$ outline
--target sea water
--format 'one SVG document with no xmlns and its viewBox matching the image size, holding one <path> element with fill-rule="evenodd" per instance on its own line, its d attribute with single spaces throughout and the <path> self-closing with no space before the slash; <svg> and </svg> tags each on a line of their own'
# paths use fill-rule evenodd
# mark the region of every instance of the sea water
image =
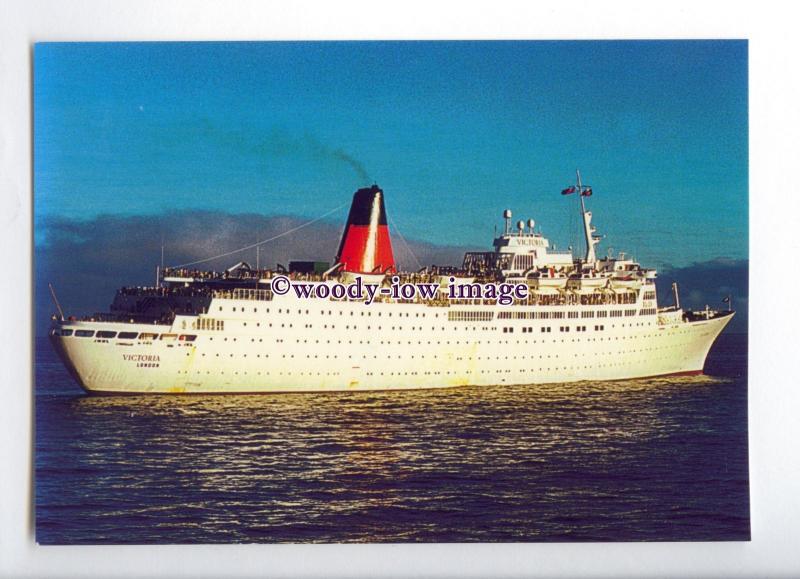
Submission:
<svg viewBox="0 0 800 579">
<path fill-rule="evenodd" d="M 35 443 L 36 540 L 43 544 L 284 542 L 432 542 L 749 540 L 747 417 L 747 337 L 724 333 L 710 352 L 705 376 L 573 384 L 476 387 L 421 391 L 231 396 L 87 396 L 67 373 L 46 338 L 36 340 Z"/>
</svg>

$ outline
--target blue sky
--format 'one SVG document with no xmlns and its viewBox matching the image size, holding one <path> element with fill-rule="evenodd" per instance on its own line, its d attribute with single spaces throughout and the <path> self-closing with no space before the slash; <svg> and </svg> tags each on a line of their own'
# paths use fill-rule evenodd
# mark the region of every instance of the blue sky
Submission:
<svg viewBox="0 0 800 579">
<path fill-rule="evenodd" d="M 57 218 L 89 220 L 102 214 L 137 215 L 206 208 L 233 213 L 287 214 L 313 218 L 344 202 L 368 180 L 352 167 L 358 163 L 385 190 L 389 215 L 405 237 L 441 244 L 488 246 L 502 209 L 511 207 L 519 218 L 534 217 L 551 239 L 563 247 L 576 239 L 575 198 L 558 195 L 579 168 L 596 193 L 590 200 L 599 232 L 608 235 L 600 249 L 629 250 L 647 265 L 683 265 L 718 257 L 747 258 L 748 173 L 747 44 L 743 41 L 612 42 L 186 43 L 38 44 L 34 52 L 35 224 L 37 246 L 47 242 L 48 221 Z M 346 206 L 331 219 L 344 220 Z M 177 231 L 165 231 L 166 246 Z"/>
</svg>

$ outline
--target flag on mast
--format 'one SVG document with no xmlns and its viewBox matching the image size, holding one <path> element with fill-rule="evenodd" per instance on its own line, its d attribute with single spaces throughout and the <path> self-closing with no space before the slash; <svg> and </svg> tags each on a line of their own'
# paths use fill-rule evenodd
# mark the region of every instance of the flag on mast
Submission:
<svg viewBox="0 0 800 579">
<path fill-rule="evenodd" d="M 562 196 L 563 195 L 566 195 L 571 194 L 576 192 L 576 188 L 575 186 L 571 186 L 561 191 Z"/>
<path fill-rule="evenodd" d="M 582 191 L 581 194 L 583 196 L 590 196 L 592 195 L 592 191 L 591 187 L 588 187 Z"/>
</svg>

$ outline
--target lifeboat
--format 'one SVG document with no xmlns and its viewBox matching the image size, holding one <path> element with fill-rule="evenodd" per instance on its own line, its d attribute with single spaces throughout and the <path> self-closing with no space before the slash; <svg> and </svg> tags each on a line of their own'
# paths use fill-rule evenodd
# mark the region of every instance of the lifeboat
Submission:
<svg viewBox="0 0 800 579">
<path fill-rule="evenodd" d="M 610 280 L 611 282 L 611 288 L 615 290 L 638 290 L 642 284 L 642 280 L 640 276 L 634 273 L 625 272 L 624 274 L 612 276 Z"/>
<path fill-rule="evenodd" d="M 564 289 L 569 279 L 567 275 L 561 272 L 557 272 L 550 268 L 549 269 L 539 270 L 532 273 L 527 276 L 527 282 L 530 288 L 542 292 L 553 292 Z"/>
<path fill-rule="evenodd" d="M 569 277 L 566 285 L 567 289 L 580 293 L 591 293 L 597 290 L 607 287 L 609 280 L 607 277 L 594 273 L 583 273 L 579 274 L 574 274 Z"/>
</svg>

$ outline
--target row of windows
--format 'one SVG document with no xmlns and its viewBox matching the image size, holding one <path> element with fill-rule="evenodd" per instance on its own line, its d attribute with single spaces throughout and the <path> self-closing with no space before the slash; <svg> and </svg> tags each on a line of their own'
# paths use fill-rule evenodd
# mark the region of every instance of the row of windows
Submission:
<svg viewBox="0 0 800 579">
<path fill-rule="evenodd" d="M 523 312 L 498 312 L 498 319 L 562 319 L 565 317 L 564 312 L 560 312 L 522 311 Z M 632 316 L 636 315 L 636 310 L 632 310 L 592 311 L 571 311 L 567 312 L 567 319 L 588 318 L 595 318 Z M 641 311 L 643 315 L 650 312 L 649 308 Z M 655 313 L 655 308 L 652 312 Z"/>
<path fill-rule="evenodd" d="M 517 311 L 513 312 L 505 311 L 498 312 L 498 319 L 560 319 L 564 318 L 564 312 L 552 312 L 530 311 Z"/>
<path fill-rule="evenodd" d="M 587 332 L 587 326 L 576 326 L 574 331 L 581 332 Z M 533 333 L 534 329 L 533 327 L 522 327 L 522 333 Z M 548 326 L 540 327 L 540 332 L 543 333 L 551 332 L 551 328 Z M 570 326 L 560 326 L 559 329 L 560 332 L 570 332 Z M 503 330 L 504 333 L 513 333 L 514 329 L 513 327 L 504 327 Z M 595 325 L 594 328 L 595 331 L 604 331 L 604 325 Z"/>
<path fill-rule="evenodd" d="M 192 323 L 192 329 L 209 330 L 221 331 L 224 330 L 224 321 L 211 318 L 199 318 Z"/>
<path fill-rule="evenodd" d="M 265 300 L 272 300 L 272 293 L 271 289 L 257 289 L 235 288 L 232 294 L 233 299 Z"/>
<path fill-rule="evenodd" d="M 562 366 L 531 368 L 486 370 L 474 371 L 465 369 L 464 374 L 500 374 L 538 372 L 544 372 L 585 369 L 608 367 L 634 363 L 635 362 L 624 362 L 626 363 L 610 364 Z M 456 375 L 462 373 L 457 371 L 405 371 L 391 372 L 387 371 L 385 372 L 366 372 L 365 376 L 413 376 Z M 296 375 L 301 376 L 340 376 L 341 372 L 298 372 L 294 373 L 290 371 L 272 372 L 267 371 L 263 375 L 288 376 Z M 251 373 L 251 375 L 262 375 L 261 371 Z M 179 374 L 189 374 L 189 371 L 178 371 Z M 219 374 L 224 375 L 225 371 L 214 372 L 212 374 Z M 201 370 L 197 370 L 194 374 L 202 374 Z M 213 372 L 209 370 L 204 373 L 209 375 Z M 248 376 L 248 372 L 244 371 L 240 373 Z M 236 371 L 232 374 L 239 375 L 240 371 Z"/>
<path fill-rule="evenodd" d="M 157 341 L 177 340 L 183 342 L 194 342 L 198 336 L 190 334 L 172 334 L 166 333 L 162 334 L 147 332 L 119 332 L 103 330 L 98 331 L 81 329 L 74 330 L 69 328 L 59 329 L 54 331 L 57 335 L 83 337 L 91 337 L 95 336 L 97 339 L 106 341 L 115 338 L 122 340 Z M 198 323 L 199 329 L 206 329 L 203 321 L 218 322 L 209 327 L 224 329 L 224 323 L 220 326 L 221 320 L 197 319 Z M 491 326 L 484 326 L 479 328 L 476 326 L 460 328 L 464 331 L 489 331 L 497 329 Z M 402 331 L 406 328 L 399 326 L 390 326 L 386 330 L 397 331 Z M 359 326 L 353 325 L 346 325 L 343 329 L 357 331 Z M 412 326 L 408 330 L 415 331 L 422 331 L 425 329 L 421 326 L 418 327 Z M 503 327 L 503 333 L 513 333 L 513 327 Z M 337 326 L 324 324 L 323 329 L 328 329 L 335 330 Z M 452 312 L 450 313 L 471 314 L 478 314 L 483 312 Z M 281 328 L 287 327 L 292 328 L 294 324 L 281 324 Z M 305 324 L 304 328 L 309 329 L 313 328 L 313 324 Z M 604 326 L 594 325 L 595 330 L 604 329 Z M 551 331 L 545 327 L 541 327 L 541 332 L 546 332 Z M 523 328 L 523 332 L 533 332 L 532 328 L 526 330 Z M 448 329 L 444 326 L 440 326 L 441 332 Z M 373 330 L 372 326 L 367 325 L 366 330 Z M 381 331 L 383 326 L 378 326 L 374 329 Z M 433 326 L 429 329 L 436 331 L 437 327 Z M 636 326 L 645 325 L 645 323 L 637 323 Z M 208 338 L 213 341 L 213 336 Z M 619 311 L 618 316 L 623 315 Z M 242 325 L 247 326 L 246 321 Z M 272 327 L 272 323 L 269 323 L 269 327 Z M 454 331 L 458 328 L 450 328 Z M 468 319 L 462 321 L 473 321 Z M 225 341 L 229 340 L 226 336 Z M 236 341 L 235 336 L 232 340 Z M 578 329 L 577 331 L 586 331 Z M 650 325 L 649 321 L 646 325 Z"/>
<path fill-rule="evenodd" d="M 159 333 L 141 332 L 121 332 L 102 330 L 96 331 L 92 330 L 64 328 L 64 329 L 54 331 L 55 335 L 82 337 L 95 337 L 106 341 L 110 339 L 131 340 L 153 341 L 159 339 Z M 165 341 L 170 340 L 176 340 L 190 342 L 196 340 L 197 335 L 173 334 L 169 334 L 165 333 L 160 335 L 160 339 Z"/>
<path fill-rule="evenodd" d="M 277 311 L 278 314 L 292 315 L 294 312 L 289 308 L 278 308 Z M 310 309 L 296 309 L 296 315 L 310 314 Z M 246 308 L 242 306 L 233 306 L 231 311 L 235 312 L 239 311 L 246 312 Z M 395 317 L 411 317 L 409 312 L 397 312 Z M 335 315 L 332 310 L 315 312 L 321 315 Z M 362 311 L 359 316 L 372 316 L 372 311 Z M 414 317 L 427 317 L 427 313 L 422 313 L 416 312 Z M 266 307 L 264 313 L 269 314 L 271 309 Z M 394 313 L 389 311 L 386 317 L 392 317 Z M 378 311 L 375 316 L 382 317 L 382 312 Z M 340 310 L 338 313 L 339 316 L 343 316 L 345 312 Z M 218 306 L 217 311 L 223 311 L 223 306 Z M 355 311 L 350 311 L 349 315 L 354 317 Z M 254 307 L 253 312 L 258 314 L 258 308 Z M 438 312 L 435 317 L 439 316 Z"/>
<path fill-rule="evenodd" d="M 466 369 L 461 372 L 456 371 L 452 371 L 452 374 L 464 373 L 468 374 L 475 373 L 487 374 L 494 373 L 503 373 L 535 371 L 535 368 L 504 368 L 498 369 L 473 370 Z M 520 361 L 537 359 L 537 356 L 508 356 L 468 357 L 467 360 L 483 360 L 487 361 L 498 360 L 510 361 L 511 359 Z M 663 349 L 661 348 L 645 348 L 640 350 L 624 350 L 600 352 L 595 352 L 593 355 L 603 357 L 605 360 L 609 356 L 634 353 L 643 353 L 647 351 Z M 596 367 L 615 367 L 636 364 L 637 359 L 629 359 L 627 360 L 622 360 L 595 365 L 591 364 L 585 364 L 581 367 L 585 369 Z M 384 372 L 368 371 L 364 373 L 368 376 L 385 375 L 395 375 L 395 372 Z M 430 375 L 451 374 L 451 371 L 438 371 L 433 370 L 422 373 L 425 375 Z M 569 365 L 557 366 L 551 369 L 557 370 L 560 369 L 581 369 L 580 365 L 575 366 Z M 539 354 L 538 360 L 559 358 L 558 354 L 551 355 L 549 354 L 545 355 Z M 320 372 L 307 371 L 309 372 L 299 372 L 298 375 L 319 376 L 324 374 Z M 418 372 L 398 371 L 396 375 L 418 375 Z M 139 366 L 154 367 L 158 367 L 158 364 L 147 363 L 143 363 Z M 342 373 L 334 371 L 335 372 L 325 372 L 324 375 L 330 375 L 337 376 Z M 538 367 L 539 372 L 545 370 L 549 371 L 552 367 Z M 247 371 L 237 371 L 232 372 L 237 375 L 241 374 L 248 375 Z M 190 370 L 179 370 L 178 374 L 189 374 Z M 284 375 L 284 371 L 274 372 L 275 375 Z M 200 374 L 204 371 L 199 369 L 193 373 Z M 206 370 L 204 374 L 211 374 L 212 370 Z M 286 371 L 285 375 L 292 375 L 292 371 Z M 225 374 L 224 370 L 213 373 Z M 665 356 L 660 356 L 653 359 L 663 359 Z M 253 374 L 261 375 L 262 371 L 258 371 Z M 268 371 L 264 374 L 269 375 L 272 373 Z M 573 356 L 578 357 L 577 353 Z M 366 355 L 362 358 L 368 358 Z M 287 358 L 284 354 L 283 358 Z"/>
<path fill-rule="evenodd" d="M 512 359 L 516 360 L 518 356 L 493 357 L 489 356 L 489 357 L 482 358 L 481 356 L 477 356 L 475 359 L 479 360 L 486 359 L 484 360 L 499 359 Z M 419 345 L 425 344 L 430 345 L 434 344 L 439 345 L 445 344 L 450 346 L 451 342 L 449 341 L 444 342 L 440 341 L 434 341 L 436 342 L 429 341 L 425 342 L 421 341 L 417 341 L 416 344 Z M 227 353 L 227 356 L 231 358 L 238 357 L 245 358 L 249 357 L 247 353 Z M 305 357 L 307 359 L 318 359 L 323 357 L 323 355 L 319 354 L 306 354 Z M 262 358 L 262 357 L 266 359 L 271 358 L 269 354 L 256 353 L 254 358 Z M 534 328 L 530 327 L 523 327 L 522 329 L 523 333 L 533 333 Z M 340 357 L 335 354 L 326 354 L 324 357 L 326 359 L 337 359 Z M 292 354 L 281 354 L 281 358 L 289 358 L 294 359 L 296 355 Z M 218 358 L 222 356 L 225 357 L 225 352 L 219 352 L 213 353 L 212 351 L 209 355 L 212 353 Z M 587 331 L 586 326 L 576 327 L 576 331 Z M 358 344 L 361 345 L 368 345 L 372 343 L 369 341 L 359 341 Z M 526 344 L 531 343 L 526 340 L 523 343 L 518 340 L 512 343 L 521 344 Z M 657 349 L 661 348 L 644 348 L 640 351 L 648 351 Z M 364 359 L 369 359 L 369 355 L 362 354 L 360 357 Z M 603 326 L 595 326 L 595 330 L 604 330 Z M 398 354 L 399 355 L 395 355 L 395 359 L 403 359 L 403 356 Z M 207 353 L 202 351 L 200 354 L 201 357 L 206 357 Z M 542 328 L 542 330 L 547 330 L 548 333 L 552 329 L 548 327 L 546 328 Z M 461 344 L 460 340 L 451 343 L 457 345 Z M 385 355 L 386 359 L 392 359 L 392 355 Z M 354 355 L 350 354 L 351 355 L 347 355 L 347 359 L 352 359 Z M 378 355 L 376 354 L 371 356 L 373 359 L 377 359 Z M 438 355 L 432 355 L 432 359 L 438 359 Z M 511 344 L 511 342 L 507 341 L 504 342 L 500 341 L 499 343 Z M 420 355 L 419 358 L 424 359 L 427 357 L 424 355 Z M 562 326 L 561 331 L 569 331 L 568 327 L 566 330 Z M 403 342 L 397 341 L 397 345 L 403 345 Z M 595 341 L 598 339 L 594 338 L 593 339 L 589 339 L 586 341 Z M 407 344 L 411 345 L 415 344 L 411 341 L 408 341 Z M 411 359 L 415 359 L 415 355 L 411 354 L 410 357 Z M 353 341 L 348 341 L 347 344 L 353 345 Z M 613 339 L 619 342 L 619 336 Z M 301 343 L 301 340 L 295 340 L 295 343 Z M 302 340 L 302 343 L 308 343 L 308 340 Z M 470 356 L 466 359 L 472 360 L 474 358 Z M 324 343 L 330 344 L 332 342 L 329 340 Z M 388 341 L 385 344 L 389 345 L 393 343 Z M 191 356 L 190 352 L 188 352 L 184 355 Z M 537 340 L 533 340 L 533 344 L 538 343 Z M 320 340 L 316 340 L 315 343 L 319 344 Z M 342 344 L 342 341 L 338 341 L 337 344 Z M 469 342 L 464 341 L 464 343 L 466 346 Z M 604 338 L 600 338 L 601 342 L 605 340 Z M 477 344 L 481 344 L 482 342 L 478 340 Z M 382 346 L 384 343 L 382 340 L 380 343 Z M 557 340 L 552 340 L 553 343 L 557 342 Z M 542 344 L 548 343 L 543 340 Z M 488 341 L 485 343 L 489 344 L 492 343 Z M 582 340 L 577 339 L 578 343 Z M 548 353 L 547 358 L 551 357 Z M 558 357 L 558 354 L 555 354 L 555 357 Z M 621 339 L 625 340 L 626 336 Z M 560 342 L 564 342 L 563 338 Z M 356 354 L 356 358 L 360 356 Z M 460 360 L 463 358 L 458 358 L 456 359 Z M 576 341 L 574 338 L 572 342 Z M 522 359 L 527 358 L 523 356 Z M 299 353 L 297 357 L 300 357 Z M 575 354 L 576 357 L 579 354 Z M 539 357 L 542 358 L 541 354 Z M 611 338 L 608 339 L 611 341 Z"/>
<path fill-rule="evenodd" d="M 458 357 L 457 360 L 482 361 L 507 361 L 543 359 L 559 358 L 559 354 L 555 353 L 547 353 L 547 354 L 512 356 L 507 355 L 503 356 L 472 356 Z M 668 346 L 635 349 L 611 351 L 589 352 L 588 354 L 595 356 L 602 356 L 618 354 L 644 353 L 681 347 L 681 344 L 673 344 Z M 354 355 L 346 355 L 348 360 L 355 358 L 365 361 L 372 360 L 378 360 L 380 364 L 384 360 L 391 360 L 393 356 L 380 356 L 376 354 L 370 356 L 369 354 Z M 417 359 L 422 360 L 426 360 L 426 355 L 421 355 L 417 357 L 414 355 L 407 356 L 395 355 L 394 360 L 413 360 Z M 305 359 L 309 360 L 314 359 L 322 359 L 323 355 L 305 355 Z M 295 359 L 295 354 L 281 354 L 280 359 Z M 247 358 L 246 354 L 242 355 L 228 354 L 228 358 Z M 263 355 L 257 354 L 256 358 L 264 358 L 266 364 L 270 363 L 265 360 L 271 358 L 268 354 Z M 339 359 L 339 355 L 324 355 L 324 359 Z M 572 357 L 586 356 L 587 353 L 580 353 L 575 352 Z M 429 355 L 427 359 L 431 359 L 435 360 L 440 357 L 436 355 Z M 580 338 L 570 340 L 572 343 L 581 342 Z M 152 364 L 144 363 L 140 363 L 139 366 L 147 366 Z M 596 342 L 598 339 L 590 339 L 586 342 L 592 341 Z M 216 352 L 215 357 L 219 358 L 220 354 Z M 547 343 L 543 339 L 542 344 Z M 297 358 L 303 358 L 298 354 Z M 207 355 L 203 352 L 202 357 Z M 558 340 L 553 340 L 554 344 Z M 562 343 L 566 340 L 561 339 Z M 523 343 L 528 344 L 527 340 Z M 537 343 L 534 339 L 533 344 Z M 344 359 L 345 355 L 340 358 Z"/>
<path fill-rule="evenodd" d="M 448 321 L 491 321 L 493 318 L 493 312 L 489 311 L 448 311 Z"/>
<path fill-rule="evenodd" d="M 430 326 L 430 331 L 436 331 L 440 330 L 443 332 L 451 331 L 474 332 L 479 331 L 486 332 L 501 329 L 493 326 L 463 326 L 459 327 L 455 326 Z M 386 326 L 387 330 L 392 331 L 423 331 L 427 328 L 423 326 L 412 326 L 408 327 L 400 326 Z M 629 324 L 622 323 L 620 327 L 626 327 L 626 325 L 631 327 L 638 326 L 652 325 L 653 322 L 633 322 Z M 374 330 L 383 331 L 383 325 L 376 326 L 368 325 L 365 327 L 361 326 L 361 328 L 370 331 Z M 358 331 L 360 326 L 346 324 L 342 330 L 351 331 Z M 334 324 L 322 324 L 321 329 L 329 330 L 336 330 L 337 326 Z M 293 324 L 289 323 L 285 324 L 281 323 L 279 328 L 293 328 Z M 313 329 L 315 324 L 304 324 L 302 328 L 309 329 Z M 504 333 L 513 332 L 513 327 L 502 328 Z M 604 326 L 595 325 L 594 329 L 602 329 Z M 272 328 L 274 324 L 268 323 L 268 327 Z M 247 326 L 246 321 L 241 324 Z M 276 323 L 274 327 L 279 327 Z M 213 341 L 213 337 L 208 338 Z M 237 341 L 234 336 L 233 341 Z M 318 324 L 316 327 L 321 328 Z M 342 327 L 339 326 L 341 332 Z M 228 340 L 227 336 L 224 340 Z"/>
<path fill-rule="evenodd" d="M 533 312 L 529 311 L 517 312 L 498 312 L 498 319 L 560 319 L 565 317 L 564 312 Z M 607 317 L 607 311 L 571 311 L 566 313 L 568 318 L 578 318 Z M 489 321 L 494 312 L 476 312 L 452 311 L 448 313 L 448 318 L 454 321 L 460 321 L 459 316 L 468 313 L 489 316 L 474 319 L 478 321 Z M 631 316 L 636 315 L 636 310 L 625 310 L 624 315 L 620 309 L 610 312 L 611 317 Z M 396 314 L 397 317 L 411 317 L 409 312 L 388 312 L 386 316 L 391 317 Z M 278 308 L 276 313 L 290 315 L 296 312 L 289 308 Z M 232 312 L 240 311 L 244 313 L 247 309 L 243 306 L 232 306 Z M 309 309 L 297 309 L 296 315 L 311 314 Z M 335 315 L 332 310 L 320 310 L 318 315 Z M 372 311 L 363 311 L 358 314 L 362 317 L 372 315 Z M 427 317 L 426 313 L 415 312 L 414 317 Z M 384 312 L 377 311 L 376 316 L 381 317 Z M 254 307 L 253 312 L 258 314 L 258 308 Z M 218 306 L 218 311 L 223 311 L 223 306 Z M 265 308 L 265 313 L 269 313 L 271 308 Z M 345 315 L 343 311 L 339 311 L 338 316 Z M 349 315 L 354 316 L 356 312 L 350 311 Z M 450 316 L 455 314 L 455 319 Z M 439 316 L 438 312 L 435 317 Z"/>
<path fill-rule="evenodd" d="M 551 354 L 523 355 L 519 356 L 514 355 L 496 356 L 474 356 L 458 357 L 457 361 L 466 360 L 488 361 L 497 360 L 514 361 L 519 360 L 553 358 L 560 358 L 559 354 L 555 353 Z M 642 348 L 638 350 L 620 350 L 616 352 L 617 354 L 628 353 L 641 353 L 663 349 L 665 348 L 654 347 L 656 348 Z M 394 360 L 413 359 L 426 359 L 426 355 L 421 355 L 417 358 L 414 354 L 405 358 L 401 355 L 395 355 Z M 377 354 L 371 356 L 367 354 L 356 355 L 354 356 L 363 360 L 367 360 L 371 359 L 376 360 L 380 358 Z M 609 351 L 607 352 L 592 352 L 591 354 L 595 356 L 601 356 L 614 354 L 615 352 Z M 308 354 L 304 357 L 309 360 L 314 359 L 322 359 L 323 355 L 313 355 Z M 281 359 L 295 359 L 295 354 L 282 354 Z M 236 357 L 247 358 L 247 354 L 239 355 L 230 353 L 228 357 L 232 358 Z M 141 363 L 136 366 L 158 366 L 158 363 Z M 323 359 L 338 359 L 339 355 L 331 355 L 325 355 Z M 438 359 L 439 355 L 429 355 L 427 359 Z M 263 358 L 267 359 L 271 357 L 267 354 L 263 354 Z M 348 355 L 346 359 L 353 359 L 354 355 Z M 390 360 L 394 357 L 387 355 L 385 359 Z M 262 354 L 257 354 L 255 358 L 262 358 Z M 219 358 L 220 354 L 216 352 L 215 357 Z M 579 353 L 574 353 L 573 356 L 578 357 Z M 205 352 L 200 355 L 205 358 Z M 672 349 L 677 346 L 671 345 Z M 298 358 L 303 357 L 298 354 Z M 582 357 L 587 354 L 581 354 Z M 572 342 L 576 342 L 573 338 Z M 580 343 L 580 339 L 576 340 Z"/>
</svg>

